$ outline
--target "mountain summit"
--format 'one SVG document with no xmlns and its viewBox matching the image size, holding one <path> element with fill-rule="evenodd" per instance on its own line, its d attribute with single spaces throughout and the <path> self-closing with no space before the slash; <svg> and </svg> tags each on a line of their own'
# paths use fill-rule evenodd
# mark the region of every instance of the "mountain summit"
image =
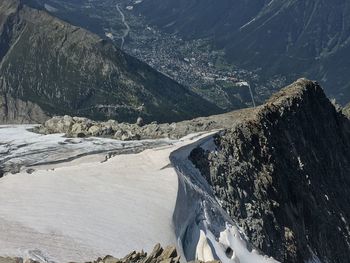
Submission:
<svg viewBox="0 0 350 263">
<path fill-rule="evenodd" d="M 275 95 L 264 105 L 256 109 L 252 115 L 237 125 L 216 136 L 215 141 L 216 150 L 211 152 L 198 148 L 191 154 L 193 161 L 210 184 L 224 210 L 228 212 L 233 219 L 237 221 L 254 245 L 269 256 L 286 263 L 311 262 L 324 262 L 341 263 L 350 261 L 350 234 L 349 230 L 350 208 L 350 121 L 331 104 L 318 84 L 304 79 L 300 79 Z"/>
</svg>

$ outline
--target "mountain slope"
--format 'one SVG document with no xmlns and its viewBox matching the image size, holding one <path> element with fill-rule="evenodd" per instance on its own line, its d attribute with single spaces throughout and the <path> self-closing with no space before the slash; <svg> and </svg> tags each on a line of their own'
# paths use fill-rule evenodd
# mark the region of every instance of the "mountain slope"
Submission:
<svg viewBox="0 0 350 263">
<path fill-rule="evenodd" d="M 141 62 L 127 55 L 108 42 L 85 30 L 72 26 L 49 15 L 45 12 L 30 8 L 18 1 L 4 0 L 0 6 L 0 94 L 36 104 L 49 114 L 61 114 L 82 115 L 96 119 L 115 118 L 122 121 L 134 121 L 138 115 L 142 115 L 146 121 L 174 121 L 218 112 L 217 108 L 180 85 Z"/>
<path fill-rule="evenodd" d="M 316 262 L 342 263 L 350 261 L 350 198 L 350 121 L 334 108 L 317 83 L 301 79 L 271 98 L 268 103 L 256 109 L 255 114 L 239 124 L 215 137 L 216 151 L 209 151 L 199 148 L 192 152 L 191 158 L 210 184 L 222 206 L 243 229 L 253 244 L 267 254 L 282 262 L 307 262 L 312 259 Z"/>
<path fill-rule="evenodd" d="M 24 101 L 19 99 L 15 99 L 10 96 L 6 94 L 0 95 L 0 124 L 10 124 L 35 123 L 39 123 L 48 118 L 47 114 L 36 104 L 29 101 Z"/>
<path fill-rule="evenodd" d="M 141 13 L 153 24 L 166 31 L 179 34 L 189 39 L 198 38 L 210 38 L 216 44 L 219 49 L 224 48 L 230 61 L 240 66 L 254 70 L 259 69 L 260 75 L 267 78 L 280 74 L 287 76 L 289 80 L 301 75 L 318 79 L 325 88 L 327 94 L 335 98 L 343 104 L 350 100 L 350 81 L 349 77 L 350 69 L 347 62 L 350 52 L 350 25 L 347 18 L 350 13 L 350 3 L 345 0 L 328 1 L 322 0 L 301 1 L 291 0 L 285 1 L 281 0 L 265 1 L 241 0 L 236 1 L 222 0 L 218 5 L 217 1 L 209 0 L 200 1 L 196 0 L 183 1 L 159 0 L 146 0 L 135 6 L 137 12 Z"/>
<path fill-rule="evenodd" d="M 178 140 L 133 141 L 124 143 L 106 138 L 67 138 L 61 134 L 41 135 L 28 131 L 29 126 L 1 127 L 0 134 L 3 139 L 2 154 L 4 171 L 19 172 L 2 178 L 0 217 L 5 229 L 0 255 L 23 256 L 28 253 L 49 261 L 56 259 L 61 262 L 94 257 L 107 254 L 120 254 L 132 249 L 151 248 L 154 242 L 163 241 L 159 236 L 168 237 L 177 243 L 181 256 L 188 261 L 198 259 L 204 261 L 219 259 L 224 263 L 280 262 L 293 263 L 305 262 L 330 263 L 350 262 L 350 198 L 350 121 L 327 98 L 318 84 L 301 78 L 274 96 L 264 105 L 258 107 L 171 125 L 169 132 L 175 134 L 215 130 L 226 127 L 224 131 L 207 134 L 193 134 Z M 124 154 L 148 146 L 169 146 L 144 151 L 138 154 Z M 99 217 L 90 216 L 97 208 Z M 96 152 L 110 152 L 106 155 L 95 155 Z M 77 202 L 71 202 L 72 192 Z M 76 159 L 87 154 L 94 155 Z"/>
</svg>

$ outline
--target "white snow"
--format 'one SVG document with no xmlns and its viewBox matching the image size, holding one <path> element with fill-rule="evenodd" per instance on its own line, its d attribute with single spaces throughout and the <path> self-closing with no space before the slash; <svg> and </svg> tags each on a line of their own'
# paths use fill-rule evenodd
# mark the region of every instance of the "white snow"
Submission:
<svg viewBox="0 0 350 263">
<path fill-rule="evenodd" d="M 200 234 L 198 242 L 196 248 L 196 259 L 200 260 L 201 261 L 206 262 L 214 260 L 213 252 L 208 242 L 207 236 L 205 232 L 202 230 L 200 230 Z"/>
<path fill-rule="evenodd" d="M 0 165 L 7 166 L 14 164 L 19 164 L 28 166 L 68 161 L 78 157 L 84 156 L 90 154 L 103 153 L 113 151 L 121 152 L 132 151 L 145 148 L 171 144 L 175 141 L 167 139 L 153 140 L 133 141 L 125 142 L 112 139 L 102 138 L 67 138 L 62 134 L 42 135 L 27 131 L 35 126 L 34 125 L 2 125 L 0 128 Z"/>
<path fill-rule="evenodd" d="M 172 223 L 172 219 L 177 193 L 177 176 L 174 170 L 169 166 L 169 153 L 188 141 L 172 146 L 147 150 L 137 154 L 119 155 L 103 163 L 98 160 L 87 162 L 75 161 L 74 165 L 47 170 L 44 165 L 32 174 L 22 173 L 6 176 L 0 180 L 0 254 L 24 256 L 29 252 L 39 254 L 44 258 L 58 262 L 79 261 L 86 261 L 108 254 L 112 254 L 119 257 L 128 254 L 131 250 L 152 249 L 155 244 L 159 242 L 165 245 L 176 243 Z"/>
<path fill-rule="evenodd" d="M 182 253 L 188 262 L 197 259 L 205 261 L 212 260 L 215 255 L 224 263 L 278 263 L 273 259 L 260 254 L 254 249 L 250 250 L 248 243 L 244 235 L 236 223 L 232 221 L 216 200 L 208 184 L 200 173 L 187 158 L 190 152 L 194 147 L 199 146 L 210 150 L 214 150 L 212 137 L 208 136 L 188 145 L 187 145 L 173 152 L 170 157 L 179 175 L 179 190 L 174 215 L 175 232 L 178 239 L 178 245 L 183 249 Z M 226 253 L 228 248 L 233 254 Z"/>
<path fill-rule="evenodd" d="M 299 166 L 299 169 L 302 170 L 303 170 L 304 166 L 304 165 L 299 155 L 297 158 Z"/>
<path fill-rule="evenodd" d="M 245 81 L 240 81 L 242 82 L 237 82 L 236 85 L 239 86 L 249 86 L 249 83 Z"/>
<path fill-rule="evenodd" d="M 180 252 L 186 260 L 200 259 L 205 261 L 218 258 L 224 263 L 273 263 L 278 261 L 260 255 L 256 250 L 250 250 L 246 238 L 238 227 L 221 208 L 204 178 L 188 159 L 189 152 L 198 145 L 210 150 L 215 150 L 211 134 L 200 134 L 190 135 L 178 141 L 161 140 L 152 142 L 159 147 L 134 154 L 120 154 L 102 163 L 100 155 L 89 155 L 69 162 L 69 156 L 78 157 L 81 153 L 92 154 L 99 150 L 116 149 L 123 147 L 136 147 L 146 142 L 129 142 L 122 146 L 120 141 L 99 138 L 79 139 L 73 143 L 61 144 L 68 140 L 60 135 L 38 135 L 26 131 L 27 126 L 2 126 L 0 130 L 0 141 L 3 147 L 0 162 L 9 162 L 13 159 L 24 165 L 40 164 L 31 175 L 25 172 L 4 176 L 0 181 L 0 255 L 31 257 L 42 262 L 51 262 L 86 261 L 109 254 L 119 257 L 126 255 L 131 251 L 144 249 L 149 252 L 158 241 L 163 245 L 177 244 Z M 228 247 L 232 253 L 227 253 Z M 54 163 L 59 160 L 59 164 Z"/>
<path fill-rule="evenodd" d="M 114 35 L 110 32 L 105 32 L 105 36 L 111 39 L 112 40 L 114 40 Z"/>
</svg>

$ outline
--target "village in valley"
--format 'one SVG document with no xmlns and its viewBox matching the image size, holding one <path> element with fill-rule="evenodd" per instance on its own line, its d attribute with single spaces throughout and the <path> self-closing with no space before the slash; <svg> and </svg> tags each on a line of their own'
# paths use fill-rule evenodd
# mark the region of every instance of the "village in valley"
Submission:
<svg viewBox="0 0 350 263">
<path fill-rule="evenodd" d="M 264 102 L 274 90 L 283 85 L 285 81 L 284 77 L 277 76 L 273 79 L 263 80 L 259 74 L 259 69 L 252 71 L 236 67 L 225 60 L 225 50 L 217 48 L 207 39 L 200 39 L 184 40 L 179 35 L 168 33 L 147 23 L 135 7 L 143 0 L 108 0 L 104 1 L 88 0 L 80 0 L 75 3 L 65 1 L 50 0 L 56 7 L 45 4 L 48 11 L 56 9 L 59 3 L 61 8 L 68 8 L 84 16 L 94 20 L 94 24 L 98 24 L 101 29 L 95 29 L 99 34 L 112 41 L 124 51 L 133 56 L 145 62 L 155 69 L 180 83 L 225 110 L 230 110 L 253 106 Z"/>
</svg>

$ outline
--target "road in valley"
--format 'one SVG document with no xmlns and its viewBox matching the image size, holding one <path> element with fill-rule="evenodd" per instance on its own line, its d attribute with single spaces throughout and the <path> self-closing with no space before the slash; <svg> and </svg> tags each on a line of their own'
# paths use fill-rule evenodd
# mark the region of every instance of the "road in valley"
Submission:
<svg viewBox="0 0 350 263">
<path fill-rule="evenodd" d="M 122 50 L 124 45 L 125 39 L 128 35 L 130 31 L 130 27 L 126 21 L 125 16 L 120 7 L 118 3 L 116 6 L 116 7 L 122 19 L 122 23 L 123 23 L 126 29 L 125 29 L 123 34 L 121 38 L 121 45 L 120 47 Z"/>
</svg>

